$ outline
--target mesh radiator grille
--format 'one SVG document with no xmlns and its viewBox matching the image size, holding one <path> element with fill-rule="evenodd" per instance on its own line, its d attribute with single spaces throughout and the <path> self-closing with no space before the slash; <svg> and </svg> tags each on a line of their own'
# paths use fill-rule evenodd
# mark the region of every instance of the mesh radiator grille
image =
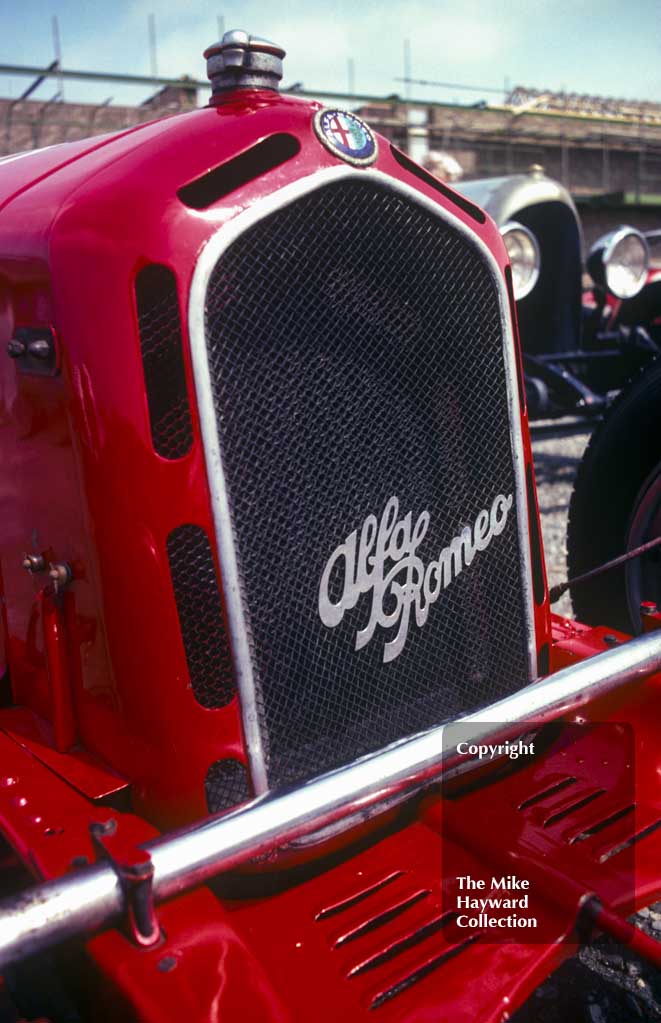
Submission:
<svg viewBox="0 0 661 1023">
<path fill-rule="evenodd" d="M 207 806 L 210 813 L 217 813 L 234 807 L 249 800 L 251 795 L 246 769 L 239 761 L 230 758 L 214 762 L 209 768 L 205 781 L 205 790 Z"/>
<path fill-rule="evenodd" d="M 441 593 L 421 628 L 412 617 L 403 651 L 388 664 L 383 661 L 384 644 L 398 631 L 378 628 L 368 645 L 356 651 L 355 634 L 368 623 L 372 597 L 366 592 L 335 628 L 325 627 L 318 612 L 319 579 L 332 553 L 371 513 L 379 520 L 390 497 L 398 496 L 400 518 L 429 511 L 431 524 L 417 553 L 426 565 L 499 494 L 515 494 L 498 296 L 484 259 L 462 234 L 413 202 L 370 181 L 344 180 L 308 194 L 251 226 L 224 251 L 212 272 L 207 290 L 206 340 L 214 402 L 270 786 L 299 781 L 455 715 L 493 701 L 527 681 L 526 632 L 515 505 L 503 530 Z M 340 600 L 342 572 L 331 575 L 331 600 Z"/>
</svg>

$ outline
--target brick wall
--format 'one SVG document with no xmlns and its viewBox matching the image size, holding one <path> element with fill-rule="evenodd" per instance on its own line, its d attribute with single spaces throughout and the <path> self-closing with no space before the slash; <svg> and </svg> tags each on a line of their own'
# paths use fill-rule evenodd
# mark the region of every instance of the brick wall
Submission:
<svg viewBox="0 0 661 1023">
<path fill-rule="evenodd" d="M 178 88 L 167 86 L 140 106 L 101 105 L 38 101 L 29 99 L 21 101 L 0 98 L 0 155 L 6 155 L 106 133 L 119 131 L 137 124 L 194 107 L 196 103 L 196 92 L 186 87 Z"/>
</svg>

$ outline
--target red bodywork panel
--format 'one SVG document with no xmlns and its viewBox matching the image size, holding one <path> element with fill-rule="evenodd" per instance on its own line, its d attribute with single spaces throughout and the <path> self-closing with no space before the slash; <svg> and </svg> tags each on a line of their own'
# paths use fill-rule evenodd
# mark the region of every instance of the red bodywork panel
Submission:
<svg viewBox="0 0 661 1023">
<path fill-rule="evenodd" d="M 56 326 L 62 373 L 57 379 L 19 375 L 9 359 L 0 360 L 0 453 L 4 467 L 0 505 L 4 530 L 0 563 L 7 615 L 7 646 L 15 701 L 45 722 L 70 724 L 52 738 L 61 753 L 67 736 L 132 784 L 133 806 L 163 828 L 205 815 L 204 781 L 210 762 L 226 757 L 247 761 L 237 700 L 220 709 L 204 709 L 186 686 L 187 669 L 166 557 L 166 536 L 182 522 L 193 522 L 214 535 L 199 426 L 192 401 L 194 440 L 189 454 L 172 462 L 157 456 L 152 445 L 133 290 L 135 276 L 148 262 L 176 267 L 183 324 L 189 394 L 194 393 L 186 325 L 189 286 L 199 252 L 210 237 L 245 208 L 289 182 L 339 162 L 315 137 L 311 118 L 319 106 L 256 91 L 216 106 L 157 122 L 74 152 L 68 161 L 61 147 L 15 161 L 15 187 L 0 221 L 0 292 L 7 315 L 0 323 L 0 348 L 11 338 L 13 326 Z M 284 163 L 241 186 L 202 212 L 190 209 L 176 195 L 182 186 L 277 132 L 297 138 L 301 151 Z M 53 671 L 44 648 L 42 576 L 29 576 L 20 564 L 26 551 L 72 564 L 76 583 L 65 599 L 67 657 L 71 682 L 70 709 L 54 701 Z M 507 257 L 498 230 L 489 219 L 484 226 L 396 162 L 383 139 L 375 168 L 402 180 L 451 210 L 489 244 L 504 271 Z M 535 608 L 538 649 L 548 643 L 548 604 Z M 38 160 L 35 185 L 26 188 L 20 165 Z M 525 457 L 531 460 L 528 432 L 524 427 Z"/>
<path fill-rule="evenodd" d="M 135 275 L 149 263 L 176 267 L 189 394 L 194 394 L 187 333 L 188 294 L 196 261 L 207 240 L 246 208 L 285 184 L 338 162 L 315 137 L 311 119 L 319 106 L 258 91 L 116 136 L 16 160 L 5 168 L 0 225 L 0 348 L 18 326 L 55 327 L 62 373 L 55 378 L 20 375 L 9 359 L 0 359 L 0 514 L 3 524 L 0 569 L 5 644 L 16 707 L 0 709 L 0 829 L 36 877 L 53 878 L 66 872 L 77 857 L 94 857 L 88 827 L 113 815 L 127 841 L 145 842 L 155 831 L 205 815 L 204 782 L 209 763 L 225 756 L 247 762 L 237 699 L 222 709 L 205 710 L 187 687 L 188 674 L 166 556 L 166 537 L 183 522 L 193 522 L 214 535 L 199 425 L 192 400 L 194 442 L 187 456 L 170 462 L 155 455 L 151 437 L 133 289 Z M 110 1020 L 277 1021 L 337 1020 L 502 1021 L 568 951 L 579 893 L 596 891 L 617 907 L 633 897 L 614 855 L 601 864 L 604 843 L 625 844 L 661 817 L 656 781 L 657 678 L 589 710 L 595 721 L 622 720 L 633 726 L 638 758 L 636 809 L 577 844 L 570 840 L 621 808 L 621 761 L 605 765 L 598 744 L 551 754 L 456 800 L 432 792 L 400 818 L 392 814 L 380 830 L 354 834 L 355 844 L 274 892 L 228 898 L 204 888 L 172 900 L 157 910 L 165 938 L 155 949 L 137 949 L 121 931 L 109 931 L 88 942 L 95 1004 Z M 515 838 L 520 857 L 554 864 L 554 885 L 544 911 L 548 943 L 489 945 L 476 932 L 458 947 L 445 921 L 442 897 L 460 866 L 465 874 L 500 869 Z M 239 186 L 203 211 L 190 210 L 176 195 L 181 187 L 277 132 L 295 136 L 301 149 L 283 164 Z M 452 200 L 399 164 L 382 138 L 375 168 L 406 183 L 450 210 L 486 242 L 505 274 L 507 253 L 492 221 L 480 224 Z M 551 669 L 604 649 L 603 632 L 556 621 Z M 41 575 L 29 575 L 21 565 L 25 552 L 72 565 L 75 585 L 53 606 Z M 636 841 L 636 901 L 647 902 L 657 893 L 658 831 Z M 570 773 L 578 793 L 604 788 L 600 798 L 548 823 L 565 805 L 555 797 L 518 809 Z M 534 607 L 538 651 L 552 643 L 548 600 Z M 94 803 L 117 799 L 129 785 L 136 818 Z M 526 468 L 532 465 L 526 415 L 522 412 Z M 444 859 L 452 860 L 453 875 L 444 876 Z"/>
<path fill-rule="evenodd" d="M 239 1019 L 307 1022 L 312 1004 L 318 1021 L 374 1019 L 419 1023 L 442 1019 L 486 1023 L 504 1020 L 566 955 L 575 949 L 574 927 L 579 896 L 591 892 L 624 911 L 651 901 L 659 895 L 658 860 L 661 850 L 661 802 L 658 785 L 659 675 L 589 708 L 592 721 L 624 721 L 634 729 L 636 765 L 635 811 L 616 817 L 630 796 L 626 789 L 626 747 L 603 750 L 597 742 L 581 738 L 489 785 L 450 800 L 432 792 L 421 801 L 408 824 L 372 840 L 367 848 L 349 850 L 340 862 L 278 892 L 231 899 L 203 888 L 158 907 L 158 916 L 166 938 L 154 949 L 138 949 L 120 931 L 109 931 L 89 941 L 88 952 L 97 969 L 89 973 L 100 1018 L 161 1022 L 184 1017 L 192 1023 Z M 0 757 L 7 772 L 0 780 L 0 824 L 38 877 L 51 878 L 66 871 L 75 855 L 94 858 L 87 829 L 90 821 L 116 817 L 125 836 L 136 843 L 149 839 L 154 831 L 136 818 L 94 806 L 8 739 L 3 739 Z M 457 871 L 477 877 L 504 872 L 514 849 L 520 874 L 536 863 L 547 881 L 543 928 L 555 941 L 494 944 L 468 930 L 459 943 L 444 916 Z M 553 668 L 603 649 L 604 630 L 579 627 L 556 618 Z M 631 881 L 627 853 L 635 855 L 635 893 Z M 601 790 L 600 797 L 586 804 L 584 795 Z M 452 876 L 443 869 L 451 861 Z"/>
<path fill-rule="evenodd" d="M 138 954 L 115 931 L 95 939 L 88 947 L 114 987 L 119 985 L 136 1000 L 139 1019 L 166 1020 L 175 1005 L 192 1020 L 255 1019 L 307 1022 L 312 1004 L 318 1021 L 374 1019 L 419 1023 L 442 1020 L 488 1023 L 503 1021 L 576 946 L 573 934 L 579 894 L 592 891 L 624 911 L 653 901 L 659 893 L 658 861 L 661 843 L 661 799 L 658 783 L 659 676 L 654 677 L 589 709 L 593 721 L 624 721 L 634 729 L 636 765 L 635 810 L 578 842 L 575 838 L 621 811 L 629 794 L 622 780 L 627 773 L 626 748 L 602 750 L 597 743 L 582 740 L 503 779 L 491 785 L 449 802 L 431 794 L 420 804 L 415 821 L 330 870 L 278 894 L 253 900 L 209 902 L 194 924 L 174 901 L 162 910 L 171 914 L 166 947 Z M 444 861 L 475 877 L 505 872 L 503 858 L 516 847 L 519 869 L 538 860 L 548 884 L 543 927 L 557 939 L 545 944 L 492 944 L 480 939 L 453 954 L 450 928 L 432 926 L 448 907 L 441 892 L 456 883 L 441 870 Z M 554 618 L 553 670 L 604 649 L 604 629 L 591 629 Z M 518 807 L 571 777 L 577 781 L 522 809 Z M 604 794 L 559 818 L 560 813 L 601 788 Z M 622 868 L 628 850 L 635 855 L 635 894 L 631 889 L 631 861 Z M 163 975 L 157 965 L 168 955 L 177 966 Z M 220 968 L 222 993 L 209 980 Z M 249 986 L 241 983 L 247 969 L 253 977 Z"/>
</svg>

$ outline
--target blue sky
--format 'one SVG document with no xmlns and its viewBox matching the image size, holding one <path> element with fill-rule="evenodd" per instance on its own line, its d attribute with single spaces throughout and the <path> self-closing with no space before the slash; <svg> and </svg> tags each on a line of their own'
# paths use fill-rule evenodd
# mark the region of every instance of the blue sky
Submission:
<svg viewBox="0 0 661 1023">
<path fill-rule="evenodd" d="M 312 2 L 267 3 L 262 0 L 227 1 L 191 0 L 177 5 L 170 0 L 116 0 L 112 5 L 74 0 L 0 0 L 0 63 L 45 64 L 53 59 L 52 14 L 58 15 L 64 67 L 149 74 L 148 15 L 156 16 L 158 74 L 206 76 L 201 51 L 218 36 L 218 18 L 222 16 L 226 28 L 243 28 L 279 42 L 287 51 L 284 83 L 299 81 L 308 89 L 346 91 L 348 82 L 348 60 L 353 59 L 356 90 L 367 94 L 384 95 L 403 91 L 404 39 L 410 40 L 412 77 L 501 88 L 505 82 L 530 86 L 661 101 L 661 0 L 635 0 L 627 5 L 618 0 L 559 0 L 546 2 L 467 0 L 434 4 L 403 0 Z M 146 95 L 143 90 L 111 84 L 96 86 L 72 82 L 65 85 L 66 99 L 99 102 L 111 96 L 115 102 L 137 102 Z M 413 97 L 470 103 L 483 94 L 413 85 Z M 0 96 L 17 96 L 30 81 L 24 78 L 0 76 Z M 48 99 L 56 90 L 55 83 L 45 83 L 34 96 Z"/>
</svg>

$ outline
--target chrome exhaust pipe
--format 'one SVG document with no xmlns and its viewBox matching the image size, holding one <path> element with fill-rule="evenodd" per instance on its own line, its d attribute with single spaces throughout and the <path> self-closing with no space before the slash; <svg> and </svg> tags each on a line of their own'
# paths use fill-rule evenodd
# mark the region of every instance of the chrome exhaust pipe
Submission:
<svg viewBox="0 0 661 1023">
<path fill-rule="evenodd" d="M 461 728 L 460 738 L 476 744 L 508 738 L 527 724 L 540 725 L 574 711 L 594 698 L 661 669 L 661 631 L 655 631 L 568 667 L 503 699 L 482 710 L 400 742 L 285 793 L 263 796 L 231 814 L 208 819 L 143 845 L 153 862 L 153 896 L 156 903 L 185 891 L 256 856 L 282 846 L 347 817 L 359 817 L 394 799 L 421 791 L 440 777 L 444 770 L 464 759 L 447 743 L 452 729 Z M 0 967 L 44 949 L 67 938 L 107 926 L 127 911 L 126 897 L 118 875 L 109 863 L 99 863 L 27 890 L 0 902 Z"/>
</svg>

